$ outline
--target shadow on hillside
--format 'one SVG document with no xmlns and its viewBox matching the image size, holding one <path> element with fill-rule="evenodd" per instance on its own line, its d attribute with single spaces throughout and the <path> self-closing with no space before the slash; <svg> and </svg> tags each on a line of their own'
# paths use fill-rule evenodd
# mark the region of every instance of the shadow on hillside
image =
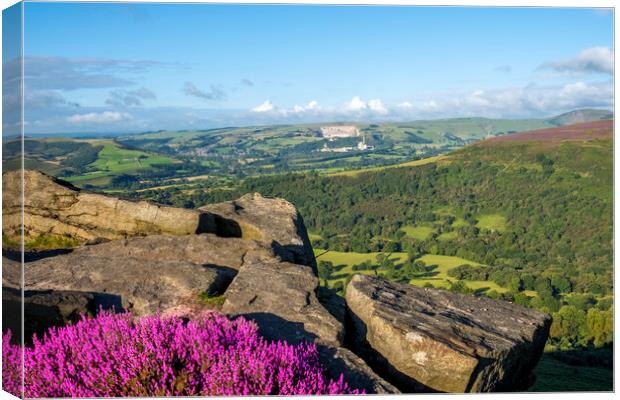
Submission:
<svg viewBox="0 0 620 400">
<path fill-rule="evenodd" d="M 534 371 L 537 380 L 528 391 L 533 392 L 571 392 L 575 391 L 586 392 L 612 391 L 614 386 L 613 377 L 613 346 L 600 349 L 585 349 L 549 352 L 544 354 Z"/>
</svg>

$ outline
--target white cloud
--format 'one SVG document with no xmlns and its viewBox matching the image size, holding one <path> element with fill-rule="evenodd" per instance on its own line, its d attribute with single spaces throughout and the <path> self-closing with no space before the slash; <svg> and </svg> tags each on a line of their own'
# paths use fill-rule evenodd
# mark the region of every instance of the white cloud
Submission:
<svg viewBox="0 0 620 400">
<path fill-rule="evenodd" d="M 417 117 L 433 117 L 478 116 L 503 118 L 510 117 L 527 117 L 551 115 L 579 108 L 594 107 L 600 107 L 609 108 L 613 107 L 613 87 L 611 83 L 590 84 L 583 82 L 576 82 L 560 86 L 546 86 L 530 85 L 523 88 L 498 89 L 494 90 L 478 90 L 467 93 L 445 95 L 439 98 L 422 101 L 418 105 L 414 104 L 405 113 Z M 402 112 L 400 116 L 406 115 Z"/>
<path fill-rule="evenodd" d="M 367 108 L 367 104 L 358 96 L 354 96 L 349 102 L 345 103 L 345 109 L 353 111 L 357 111 L 364 110 Z"/>
<path fill-rule="evenodd" d="M 292 123 L 308 122 L 364 120 L 371 121 L 409 121 L 417 119 L 481 116 L 491 118 L 528 118 L 549 116 L 580 108 L 613 108 L 613 86 L 610 82 L 592 83 L 578 81 L 567 84 L 555 86 L 541 86 L 532 84 L 524 87 L 493 89 L 480 89 L 467 92 L 449 92 L 423 98 L 413 99 L 392 105 L 386 104 L 377 98 L 366 101 L 358 95 L 336 107 L 322 106 L 313 100 L 305 105 L 296 105 L 290 108 L 279 107 L 268 100 L 251 110 L 255 114 L 260 113 L 264 116 L 259 119 L 261 123 L 283 122 Z"/>
<path fill-rule="evenodd" d="M 568 59 L 553 62 L 549 62 L 543 65 L 543 67 L 553 69 L 560 72 L 593 73 L 613 74 L 614 66 L 614 55 L 610 48 L 599 46 L 586 49 L 580 52 L 576 57 Z"/>
<path fill-rule="evenodd" d="M 388 113 L 388 110 L 379 99 L 373 99 L 368 101 L 368 108 L 374 112 L 378 113 L 379 114 L 384 115 Z"/>
<path fill-rule="evenodd" d="M 306 107 L 306 109 L 311 110 L 319 109 L 318 108 L 318 102 L 313 100 L 314 101 L 310 101 Z"/>
<path fill-rule="evenodd" d="M 66 118 L 66 121 L 73 124 L 90 123 L 110 123 L 123 121 L 131 119 L 131 117 L 128 113 L 120 112 L 104 111 L 106 112 L 97 113 L 75 114 L 70 116 Z"/>
<path fill-rule="evenodd" d="M 313 100 L 306 105 L 307 106 L 302 106 L 296 105 L 294 106 L 292 111 L 295 113 L 300 113 L 308 111 L 316 111 L 320 109 L 320 106 L 319 106 L 317 101 Z"/>
<path fill-rule="evenodd" d="M 260 113 L 263 112 L 267 112 L 272 111 L 274 110 L 274 106 L 271 102 L 270 100 L 266 100 L 266 101 L 259 105 L 251 109 L 251 111 Z"/>
<path fill-rule="evenodd" d="M 390 112 L 380 99 L 372 99 L 367 102 L 362 99 L 358 96 L 354 96 L 351 100 L 345 103 L 343 109 L 339 111 L 346 113 L 347 112 L 374 114 L 384 115 Z"/>
</svg>

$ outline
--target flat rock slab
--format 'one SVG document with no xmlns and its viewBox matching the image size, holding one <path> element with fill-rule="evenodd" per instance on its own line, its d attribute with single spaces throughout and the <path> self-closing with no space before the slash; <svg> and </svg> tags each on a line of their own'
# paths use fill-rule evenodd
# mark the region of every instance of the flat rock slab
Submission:
<svg viewBox="0 0 620 400">
<path fill-rule="evenodd" d="M 85 255 L 72 253 L 28 263 L 24 265 L 25 286 L 26 290 L 61 290 L 84 291 L 113 295 L 118 297 L 118 302 L 126 309 L 137 315 L 153 314 L 158 312 L 166 313 L 181 306 L 191 307 L 198 306 L 200 292 L 217 292 L 223 290 L 233 277 L 229 271 L 199 265 L 181 261 L 153 260 L 146 262 L 142 258 L 120 257 L 113 255 Z"/>
<path fill-rule="evenodd" d="M 138 315 L 174 312 L 182 313 L 202 306 L 199 300 L 200 293 L 223 293 L 244 263 L 254 263 L 267 260 L 273 262 L 278 261 L 271 249 L 256 242 L 233 238 L 224 239 L 210 234 L 175 236 L 158 235 L 146 237 L 139 237 L 80 247 L 69 253 L 42 259 L 24 264 L 24 276 L 25 290 L 81 291 L 99 293 L 118 297 L 117 303 Z M 3 286 L 18 288 L 20 283 L 20 264 L 5 259 L 7 267 L 3 279 Z"/>
<path fill-rule="evenodd" d="M 98 256 L 112 254 L 118 257 L 144 258 L 146 264 L 152 260 L 167 261 L 180 261 L 207 266 L 213 266 L 238 270 L 245 263 L 254 263 L 278 260 L 271 248 L 255 241 L 236 238 L 224 238 L 211 234 L 175 236 L 167 235 L 156 235 L 111 241 L 95 245 L 84 246 L 75 251 L 84 256 Z"/>
<path fill-rule="evenodd" d="M 67 182 L 63 181 L 33 170 L 25 170 L 23 175 L 24 191 L 24 230 L 27 238 L 35 238 L 40 235 L 48 235 L 69 236 L 81 243 L 99 239 L 115 239 L 152 234 L 167 234 L 182 235 L 216 231 L 213 216 L 207 213 L 194 210 L 163 206 L 143 201 L 137 202 L 127 201 L 78 189 Z M 22 177 L 21 171 L 14 171 L 3 174 L 3 232 L 10 237 L 19 237 L 21 229 L 21 199 Z"/>
<path fill-rule="evenodd" d="M 273 247 L 277 254 L 287 261 L 298 264 L 310 266 L 316 270 L 316 262 L 303 220 L 301 216 L 293 204 L 283 199 L 264 198 L 260 193 L 249 193 L 236 200 L 226 202 L 207 205 L 198 209 L 214 215 L 217 234 L 221 236 L 238 237 L 259 241 Z"/>
<path fill-rule="evenodd" d="M 415 287 L 411 285 L 393 283 L 381 278 L 362 275 L 355 275 L 347 287 L 346 298 L 352 333 L 354 350 L 369 362 L 372 367 L 384 369 L 390 377 L 390 381 L 405 391 L 426 390 L 448 392 L 516 391 L 525 389 L 530 374 L 541 356 L 548 334 L 551 322 L 549 315 L 507 302 L 459 294 L 442 290 Z"/>
<path fill-rule="evenodd" d="M 286 262 L 270 263 L 247 264 L 243 266 L 225 293 L 225 301 L 222 307 L 222 312 L 234 315 L 242 315 L 257 322 L 262 335 L 271 340 L 285 340 L 290 343 L 305 341 L 316 342 L 332 346 L 341 346 L 344 335 L 344 326 L 320 304 L 315 293 L 318 286 L 318 280 L 310 267 Z"/>
</svg>

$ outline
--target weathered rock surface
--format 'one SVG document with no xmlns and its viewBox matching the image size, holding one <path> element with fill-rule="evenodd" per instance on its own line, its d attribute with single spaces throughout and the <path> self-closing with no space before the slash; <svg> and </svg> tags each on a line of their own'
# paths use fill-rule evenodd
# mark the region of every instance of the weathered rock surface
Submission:
<svg viewBox="0 0 620 400">
<path fill-rule="evenodd" d="M 64 290 L 103 293 L 118 296 L 123 307 L 139 315 L 161 312 L 174 312 L 184 309 L 201 308 L 198 295 L 203 292 L 212 293 L 222 293 L 231 282 L 238 268 L 248 262 L 253 263 L 265 260 L 276 261 L 270 249 L 255 242 L 232 238 L 225 239 L 209 234 L 183 236 L 154 236 L 134 238 L 81 247 L 70 253 L 43 259 L 25 264 L 24 280 L 25 290 Z M 3 277 L 3 284 L 8 287 L 19 287 L 19 273 L 9 271 Z"/>
<path fill-rule="evenodd" d="M 243 315 L 256 321 L 262 334 L 269 339 L 284 339 L 293 344 L 304 340 L 316 342 L 332 346 L 340 346 L 344 337 L 344 327 L 319 302 L 315 293 L 318 286 L 318 280 L 310 267 L 286 262 L 273 263 L 244 264 L 225 293 L 226 299 L 221 310 L 228 314 Z"/>
<path fill-rule="evenodd" d="M 163 261 L 184 262 L 213 267 L 220 267 L 237 270 L 243 265 L 266 261 L 277 261 L 277 257 L 270 248 L 255 241 L 236 238 L 224 238 L 211 234 L 201 234 L 180 236 L 156 235 L 111 241 L 95 245 L 83 246 L 73 252 L 83 257 L 91 256 L 112 255 L 118 259 L 131 258 L 141 259 L 146 263 L 152 260 Z"/>
<path fill-rule="evenodd" d="M 351 322 L 353 348 L 375 368 L 379 368 L 390 375 L 390 381 L 406 391 L 427 389 L 446 392 L 521 391 L 528 382 L 528 377 L 541 355 L 548 335 L 551 319 L 549 315 L 506 302 L 480 297 L 468 296 L 441 290 L 414 287 L 410 285 L 393 283 L 377 277 L 356 275 L 349 284 L 346 291 L 346 299 Z"/>
<path fill-rule="evenodd" d="M 290 343 L 305 341 L 317 343 L 321 361 L 331 378 L 338 379 L 342 373 L 346 381 L 353 387 L 364 389 L 368 393 L 398 393 L 398 389 L 377 375 L 364 361 L 349 350 L 342 347 L 344 335 L 344 302 L 341 298 L 335 299 L 329 290 L 319 290 L 318 279 L 310 267 L 286 262 L 249 264 L 243 266 L 225 293 L 226 299 L 221 311 L 231 315 L 241 315 L 256 322 L 262 335 L 269 340 L 285 340 Z M 330 311 L 318 301 L 317 292 L 328 303 Z"/>
<path fill-rule="evenodd" d="M 319 346 L 319 355 L 321 363 L 326 369 L 328 375 L 333 379 L 339 379 L 341 373 L 350 387 L 364 390 L 368 394 L 390 394 L 401 393 L 397 388 L 382 378 L 369 367 L 364 360 L 359 357 L 347 348 L 339 347 L 335 348 L 333 347 Z"/>
<path fill-rule="evenodd" d="M 291 203 L 282 199 L 268 199 L 257 193 L 249 193 L 234 201 L 207 205 L 198 209 L 214 214 L 218 235 L 229 237 L 238 237 L 260 241 L 273 247 L 275 252 L 285 260 L 293 263 L 311 266 L 316 271 L 316 262 L 302 217 Z"/>
<path fill-rule="evenodd" d="M 162 206 L 143 201 L 133 202 L 87 192 L 74 187 L 68 183 L 54 178 L 37 171 L 24 170 L 24 230 L 27 238 L 34 238 L 43 234 L 47 234 L 72 237 L 81 243 L 98 239 L 119 239 L 132 236 L 141 236 L 151 234 L 167 234 L 182 235 L 216 231 L 213 216 L 208 213 L 192 210 Z M 3 232 L 10 237 L 19 237 L 21 225 L 21 170 L 3 173 Z"/>
</svg>

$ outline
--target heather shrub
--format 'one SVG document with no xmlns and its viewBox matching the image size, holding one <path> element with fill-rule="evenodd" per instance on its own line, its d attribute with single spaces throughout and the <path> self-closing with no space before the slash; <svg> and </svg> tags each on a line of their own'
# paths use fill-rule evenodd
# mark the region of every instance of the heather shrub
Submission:
<svg viewBox="0 0 620 400">
<path fill-rule="evenodd" d="M 17 396 L 21 393 L 21 373 L 22 359 L 21 348 L 16 345 L 11 345 L 10 340 L 11 335 L 10 332 L 2 336 L 2 389 Z"/>
<path fill-rule="evenodd" d="M 69 397 L 235 395 L 357 394 L 361 392 L 349 388 L 342 378 L 336 381 L 326 379 L 314 344 L 290 345 L 284 342 L 268 342 L 258 335 L 256 325 L 242 318 L 230 320 L 220 314 L 210 313 L 185 323 L 181 318 L 152 316 L 134 319 L 130 313 L 118 314 L 103 311 L 95 318 L 84 318 L 75 325 L 51 329 L 41 338 L 34 337 L 32 347 L 24 348 L 25 370 L 25 397 Z M 17 394 L 19 390 L 19 346 L 10 344 L 10 331 L 3 336 L 3 382 L 5 390 Z"/>
</svg>

